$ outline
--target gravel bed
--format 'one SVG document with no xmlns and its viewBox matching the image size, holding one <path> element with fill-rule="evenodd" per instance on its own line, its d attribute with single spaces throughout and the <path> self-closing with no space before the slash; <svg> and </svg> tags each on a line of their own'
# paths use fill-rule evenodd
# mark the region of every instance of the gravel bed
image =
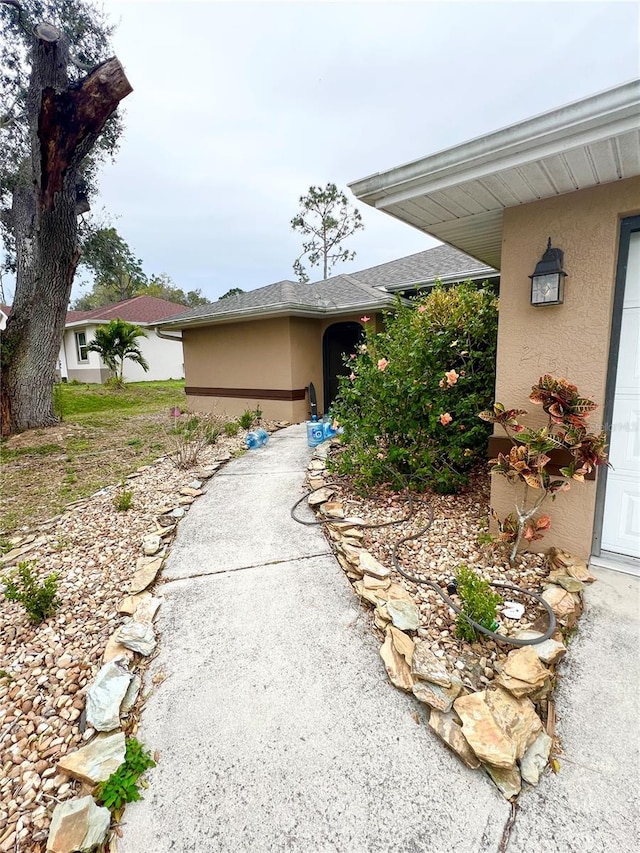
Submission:
<svg viewBox="0 0 640 853">
<path fill-rule="evenodd" d="M 511 584 L 540 594 L 549 571 L 546 556 L 535 553 L 520 553 L 514 567 L 509 564 L 507 547 L 500 543 L 482 542 L 488 531 L 490 483 L 486 468 L 482 467 L 472 472 L 468 486 L 458 495 L 415 494 L 414 513 L 409 521 L 397 525 L 364 530 L 363 546 L 392 571 L 392 580 L 405 587 L 419 608 L 421 624 L 417 632 L 418 637 L 429 642 L 432 652 L 445 660 L 450 670 L 457 670 L 466 686 L 479 691 L 490 683 L 513 647 L 484 636 L 471 644 L 455 637 L 456 614 L 433 589 L 411 583 L 393 570 L 392 549 L 397 540 L 429 527 L 421 537 L 403 544 L 398 550 L 399 565 L 410 574 L 434 581 L 445 589 L 461 564 L 474 569 L 486 580 Z M 328 475 L 328 479 L 339 486 L 333 500 L 343 502 L 346 516 L 360 518 L 367 524 L 382 523 L 408 515 L 406 497 L 383 488 L 375 489 L 365 497 L 357 496 L 349 479 Z M 517 601 L 526 607 L 520 620 L 503 618 L 499 605 L 497 620 L 499 633 L 512 634 L 521 629 L 547 627 L 547 614 L 532 598 L 504 590 L 503 601 Z M 372 628 L 382 642 L 385 636 L 370 620 Z M 433 523 L 429 526 L 428 504 L 433 510 Z M 453 600 L 461 607 L 460 598 L 454 594 Z"/>
<path fill-rule="evenodd" d="M 62 603 L 54 615 L 39 626 L 31 625 L 22 607 L 0 597 L 0 853 L 44 853 L 52 811 L 57 803 L 83 792 L 80 783 L 57 771 L 58 759 L 75 750 L 96 735 L 93 729 L 84 725 L 85 693 L 99 669 L 107 641 L 122 622 L 117 610 L 142 550 L 143 535 L 157 531 L 155 519 L 162 508 L 179 505 L 179 489 L 195 478 L 197 470 L 218 460 L 224 461 L 244 449 L 244 431 L 236 437 L 222 437 L 214 447 L 206 447 L 193 470 L 178 470 L 167 457 L 140 469 L 126 481 L 134 496 L 131 510 L 118 513 L 113 502 L 121 487 L 115 484 L 68 508 L 64 513 L 33 528 L 15 531 L 14 537 L 37 544 L 17 560 L 36 560 L 35 572 L 41 580 L 53 571 L 59 574 L 58 595 Z M 125 730 L 132 734 L 137 726 L 136 710 L 130 713 Z M 137 655 L 131 670 L 139 671 L 147 664 Z M 0 578 L 11 571 L 11 564 L 0 567 Z M 262 424 L 272 432 L 276 424 Z"/>
</svg>

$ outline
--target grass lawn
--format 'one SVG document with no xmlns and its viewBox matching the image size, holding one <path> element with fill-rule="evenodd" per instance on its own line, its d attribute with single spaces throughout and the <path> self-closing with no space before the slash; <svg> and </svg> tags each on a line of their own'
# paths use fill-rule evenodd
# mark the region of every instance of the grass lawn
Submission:
<svg viewBox="0 0 640 853">
<path fill-rule="evenodd" d="M 143 382 L 127 384 L 123 390 L 113 390 L 103 385 L 63 384 L 56 387 L 56 409 L 63 419 L 59 424 L 51 428 L 32 430 L 0 442 L 0 458 L 2 482 L 2 498 L 0 504 L 0 530 L 7 532 L 42 521 L 57 513 L 68 503 L 89 495 L 101 487 L 118 482 L 138 466 L 148 463 L 172 449 L 170 407 L 185 403 L 183 379 L 160 382 Z"/>
</svg>

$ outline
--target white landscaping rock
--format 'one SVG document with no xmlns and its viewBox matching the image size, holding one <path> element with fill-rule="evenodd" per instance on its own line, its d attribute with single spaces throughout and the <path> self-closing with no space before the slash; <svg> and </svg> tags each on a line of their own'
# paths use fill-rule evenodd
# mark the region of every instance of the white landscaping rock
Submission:
<svg viewBox="0 0 640 853">
<path fill-rule="evenodd" d="M 132 619 L 126 622 L 118 631 L 115 636 L 117 641 L 127 648 L 144 656 L 148 656 L 152 654 L 156 645 L 156 641 L 152 622 L 148 621 L 140 622 Z"/>
<path fill-rule="evenodd" d="M 527 750 L 522 759 L 520 768 L 522 779 L 532 785 L 537 785 L 541 774 L 547 764 L 552 744 L 552 739 L 544 730 L 539 733 L 536 739 Z"/>
<path fill-rule="evenodd" d="M 109 778 L 125 760 L 125 734 L 121 731 L 112 733 L 100 734 L 87 745 L 74 752 L 65 755 L 58 763 L 58 769 L 90 785 L 94 785 Z"/>
<path fill-rule="evenodd" d="M 53 813 L 47 844 L 47 853 L 88 853 L 104 841 L 111 822 L 111 814 L 107 808 L 97 806 L 91 795 L 80 798 L 75 798 L 58 804 Z"/>
<path fill-rule="evenodd" d="M 86 717 L 88 724 L 98 731 L 111 731 L 120 727 L 120 707 L 133 675 L 127 668 L 128 659 L 121 657 L 113 660 L 103 666 L 99 671 L 94 681 L 87 691 L 86 706 Z"/>
</svg>

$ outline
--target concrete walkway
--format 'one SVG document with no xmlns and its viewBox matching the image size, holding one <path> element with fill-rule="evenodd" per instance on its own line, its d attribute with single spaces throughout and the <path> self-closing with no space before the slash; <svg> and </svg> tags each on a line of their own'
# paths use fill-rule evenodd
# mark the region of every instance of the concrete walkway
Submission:
<svg viewBox="0 0 640 853">
<path fill-rule="evenodd" d="M 181 525 L 163 573 L 165 602 L 157 619 L 161 647 L 148 675 L 166 675 L 145 703 L 139 738 L 161 757 L 142 802 L 128 806 L 118 853 L 258 853 L 276 851 L 363 853 L 496 853 L 511 809 L 485 775 L 468 771 L 428 730 L 424 706 L 389 686 L 375 641 L 363 621 L 356 598 L 319 529 L 296 524 L 289 516 L 290 505 L 302 494 L 303 472 L 310 456 L 302 425 L 275 434 L 266 449 L 244 455 L 217 473 Z M 595 654 L 586 637 L 571 649 L 573 680 L 582 685 L 582 694 L 567 679 L 561 699 L 571 708 L 577 699 L 585 713 L 569 714 L 561 730 L 576 763 L 525 797 L 506 853 L 635 851 L 631 793 L 637 793 L 637 762 L 631 749 L 637 727 L 637 673 L 598 669 L 595 686 L 593 667 L 583 657 Z M 604 653 L 615 661 L 618 643 L 628 643 L 625 663 L 637 666 L 637 611 L 625 592 L 624 609 L 632 612 L 626 624 L 604 608 L 591 615 L 590 629 L 598 632 L 598 621 L 616 621 L 618 633 L 606 639 Z M 632 726 L 618 733 L 621 748 L 604 752 L 610 726 L 605 726 L 605 710 L 612 693 L 623 705 L 614 705 L 611 727 Z M 602 709 L 591 708 L 592 692 L 602 696 Z M 593 775 L 580 765 L 596 766 Z M 421 725 L 412 717 L 419 710 Z"/>
</svg>

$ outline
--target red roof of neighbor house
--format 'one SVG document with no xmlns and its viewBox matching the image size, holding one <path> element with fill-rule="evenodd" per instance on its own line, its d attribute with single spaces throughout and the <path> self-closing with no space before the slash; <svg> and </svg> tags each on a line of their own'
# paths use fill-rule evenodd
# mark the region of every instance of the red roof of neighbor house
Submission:
<svg viewBox="0 0 640 853">
<path fill-rule="evenodd" d="M 67 324 L 88 320 L 102 322 L 117 319 L 135 323 L 153 324 L 185 312 L 185 306 L 159 298 L 144 295 L 140 295 L 130 299 L 100 307 L 91 311 L 68 311 L 66 320 Z"/>
</svg>

